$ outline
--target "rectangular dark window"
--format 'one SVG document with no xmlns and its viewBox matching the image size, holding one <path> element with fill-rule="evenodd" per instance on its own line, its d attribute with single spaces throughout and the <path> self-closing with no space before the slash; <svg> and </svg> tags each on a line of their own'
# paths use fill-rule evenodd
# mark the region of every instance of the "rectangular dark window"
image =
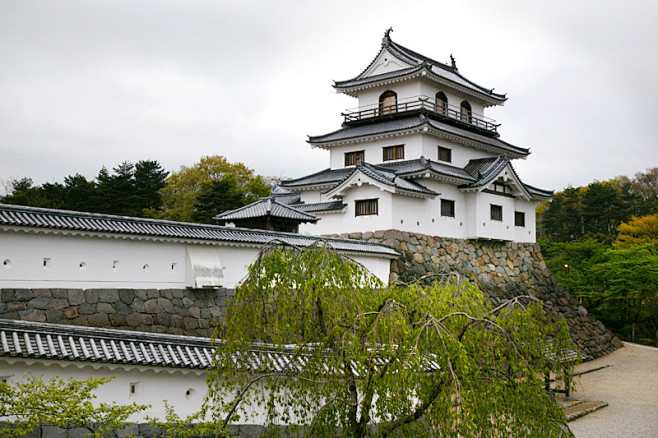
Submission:
<svg viewBox="0 0 658 438">
<path fill-rule="evenodd" d="M 450 217 L 455 217 L 455 201 L 451 200 L 441 199 L 441 216 Z"/>
<path fill-rule="evenodd" d="M 502 221 L 503 219 L 503 210 L 502 206 L 498 205 L 491 204 L 491 220 L 498 221 Z"/>
<path fill-rule="evenodd" d="M 348 166 L 355 165 L 359 162 L 365 161 L 364 160 L 364 151 L 362 150 L 363 151 L 358 151 L 345 153 L 345 166 Z"/>
<path fill-rule="evenodd" d="M 439 161 L 450 162 L 452 161 L 451 156 L 451 149 L 439 146 L 438 149 L 438 157 Z"/>
<path fill-rule="evenodd" d="M 378 199 L 369 199 L 365 200 L 355 200 L 355 216 L 370 215 L 378 215 Z"/>
<path fill-rule="evenodd" d="M 524 227 L 525 227 L 525 213 L 523 212 L 515 211 L 515 226 Z"/>
<path fill-rule="evenodd" d="M 383 161 L 387 161 L 400 159 L 404 159 L 404 145 L 397 145 L 395 146 L 383 147 Z"/>
</svg>

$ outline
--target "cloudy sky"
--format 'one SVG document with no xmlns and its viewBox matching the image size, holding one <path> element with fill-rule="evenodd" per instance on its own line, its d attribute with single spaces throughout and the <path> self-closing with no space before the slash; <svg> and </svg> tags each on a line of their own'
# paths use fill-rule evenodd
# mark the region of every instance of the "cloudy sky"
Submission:
<svg viewBox="0 0 658 438">
<path fill-rule="evenodd" d="M 448 62 L 452 52 L 462 74 L 482 85 L 509 94 L 507 103 L 486 113 L 501 123 L 501 139 L 532 150 L 531 157 L 514 163 L 526 183 L 556 190 L 658 167 L 658 2 L 654 0 L 448 1 L 393 1 L 131 0 L 93 0 L 65 1 L 0 0 L 0 179 L 28 176 L 37 182 L 58 181 L 77 172 L 93 179 L 102 165 L 113 167 L 125 160 L 156 159 L 169 171 L 195 162 L 203 155 L 219 154 L 273 177 L 296 177 L 328 167 L 328 152 L 310 148 L 305 136 L 323 134 L 340 128 L 342 110 L 356 106 L 356 100 L 333 92 L 332 81 L 351 78 L 360 72 L 377 53 L 384 30 L 392 25 L 394 41 L 440 61 Z"/>
</svg>

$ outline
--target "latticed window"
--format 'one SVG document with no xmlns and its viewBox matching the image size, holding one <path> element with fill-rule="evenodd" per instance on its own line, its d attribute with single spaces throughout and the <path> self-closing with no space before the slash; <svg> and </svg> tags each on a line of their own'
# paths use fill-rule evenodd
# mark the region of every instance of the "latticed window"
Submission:
<svg viewBox="0 0 658 438">
<path fill-rule="evenodd" d="M 503 209 L 501 205 L 497 205 L 491 204 L 491 220 L 498 221 L 502 221 L 503 219 Z"/>
<path fill-rule="evenodd" d="M 525 213 L 523 212 L 516 211 L 515 214 L 515 226 L 524 227 L 525 227 Z"/>
<path fill-rule="evenodd" d="M 378 215 L 378 199 L 369 199 L 365 200 L 355 200 L 355 216 L 370 215 Z"/>
<path fill-rule="evenodd" d="M 451 149 L 439 146 L 438 149 L 438 157 L 439 161 L 450 162 L 452 161 L 451 154 Z"/>
<path fill-rule="evenodd" d="M 404 145 L 397 145 L 395 146 L 383 147 L 383 161 L 387 161 L 400 159 L 404 159 Z"/>
<path fill-rule="evenodd" d="M 382 115 L 396 113 L 397 111 L 397 94 L 390 90 L 388 90 L 380 95 L 379 102 L 379 106 L 380 114 Z"/>
<path fill-rule="evenodd" d="M 446 114 L 446 113 L 448 106 L 448 100 L 446 95 L 442 92 L 438 92 L 435 97 L 435 111 L 441 114 Z"/>
<path fill-rule="evenodd" d="M 362 150 L 363 151 L 358 151 L 345 153 L 345 166 L 348 166 L 355 165 L 360 162 L 364 161 L 364 151 Z"/>
<path fill-rule="evenodd" d="M 460 118 L 461 120 L 466 122 L 471 123 L 472 119 L 472 110 L 471 106 L 467 101 L 463 101 L 460 106 Z"/>
<path fill-rule="evenodd" d="M 451 200 L 441 199 L 441 216 L 450 217 L 455 217 L 455 201 Z"/>
</svg>

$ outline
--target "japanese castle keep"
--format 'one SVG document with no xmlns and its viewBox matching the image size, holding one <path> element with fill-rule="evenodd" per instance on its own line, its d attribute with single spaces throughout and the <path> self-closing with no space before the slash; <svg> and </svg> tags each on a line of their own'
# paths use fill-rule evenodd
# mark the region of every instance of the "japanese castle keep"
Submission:
<svg viewBox="0 0 658 438">
<path fill-rule="evenodd" d="M 290 207 L 321 217 L 320 222 L 300 224 L 300 232 L 314 234 L 336 234 L 390 229 L 459 239 L 489 239 L 517 242 L 535 242 L 535 202 L 552 198 L 553 192 L 536 188 L 520 181 L 511 161 L 529 156 L 529 150 L 501 141 L 497 123 L 483 115 L 485 108 L 504 104 L 506 97 L 466 79 L 459 71 L 453 59 L 451 65 L 440 63 L 391 41 L 390 30 L 385 33 L 379 53 L 361 73 L 352 79 L 334 82 L 335 91 L 358 98 L 358 107 L 341 113 L 344 119 L 341 129 L 324 135 L 309 136 L 311 146 L 330 150 L 330 167 L 304 177 L 282 181 L 279 186 L 287 192 L 279 200 L 286 199 Z"/>
</svg>

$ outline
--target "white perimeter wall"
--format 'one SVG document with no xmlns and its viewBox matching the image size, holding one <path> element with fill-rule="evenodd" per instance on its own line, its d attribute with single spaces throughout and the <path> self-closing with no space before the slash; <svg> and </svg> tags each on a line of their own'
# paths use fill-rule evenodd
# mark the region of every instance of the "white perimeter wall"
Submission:
<svg viewBox="0 0 658 438">
<path fill-rule="evenodd" d="M 182 418 L 195 413 L 200 409 L 202 402 L 208 391 L 206 380 L 207 372 L 200 370 L 192 370 L 163 367 L 154 367 L 56 360 L 27 359 L 2 357 L 0 361 L 0 377 L 5 378 L 10 385 L 23 380 L 26 374 L 41 378 L 45 381 L 55 376 L 65 379 L 72 378 L 79 380 L 104 377 L 113 378 L 110 382 L 99 387 L 94 404 L 117 402 L 120 406 L 132 403 L 152 405 L 146 410 L 131 416 L 128 422 L 144 422 L 146 416 L 155 417 L 165 420 L 164 400 L 174 407 L 174 411 Z M 248 418 L 242 417 L 238 424 L 263 424 L 265 419 L 264 413 L 254 410 Z M 135 384 L 135 394 L 130 393 L 131 384 Z"/>
<path fill-rule="evenodd" d="M 0 231 L 0 288 L 125 288 L 184 289 L 192 273 L 186 266 L 186 248 L 200 247 L 216 249 L 223 275 L 219 286 L 233 288 L 247 275 L 247 268 L 257 257 L 260 247 L 237 247 L 218 244 L 208 245 L 172 241 L 166 242 L 151 240 L 135 240 L 107 237 L 4 231 Z M 389 275 L 390 259 L 385 257 L 357 255 L 365 266 L 387 283 Z"/>
</svg>

